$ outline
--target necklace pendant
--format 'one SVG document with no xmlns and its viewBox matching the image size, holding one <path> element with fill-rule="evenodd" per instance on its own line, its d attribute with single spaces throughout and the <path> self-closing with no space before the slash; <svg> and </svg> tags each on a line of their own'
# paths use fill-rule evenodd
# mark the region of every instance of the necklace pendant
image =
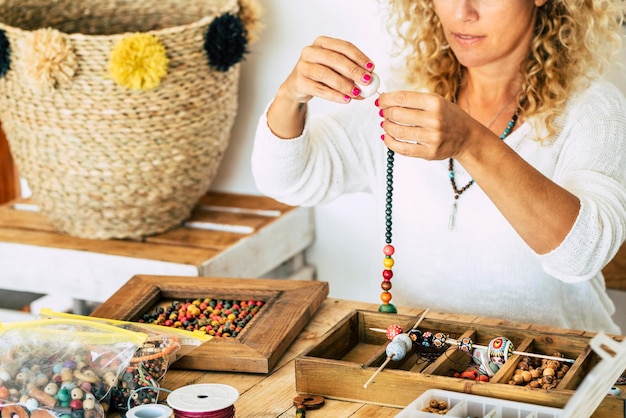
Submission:
<svg viewBox="0 0 626 418">
<path fill-rule="evenodd" d="M 456 214 L 457 208 L 457 200 L 455 199 L 452 206 L 450 214 L 449 219 L 448 227 L 449 231 L 454 231 L 455 229 Z"/>
</svg>

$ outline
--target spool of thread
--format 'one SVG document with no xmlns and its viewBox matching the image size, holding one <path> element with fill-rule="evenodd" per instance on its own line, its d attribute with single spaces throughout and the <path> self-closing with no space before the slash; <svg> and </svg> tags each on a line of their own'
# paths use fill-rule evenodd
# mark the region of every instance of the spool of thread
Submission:
<svg viewBox="0 0 626 418">
<path fill-rule="evenodd" d="M 238 390 L 228 385 L 220 384 L 197 384 L 182 387 L 170 393 L 167 398 L 167 403 L 173 410 L 175 418 L 235 418 L 235 409 L 234 404 L 239 396 Z"/>
<path fill-rule="evenodd" d="M 169 407 L 165 405 L 159 404 L 146 404 L 131 408 L 126 413 L 126 418 L 172 418 L 174 414 L 173 410 Z"/>
</svg>

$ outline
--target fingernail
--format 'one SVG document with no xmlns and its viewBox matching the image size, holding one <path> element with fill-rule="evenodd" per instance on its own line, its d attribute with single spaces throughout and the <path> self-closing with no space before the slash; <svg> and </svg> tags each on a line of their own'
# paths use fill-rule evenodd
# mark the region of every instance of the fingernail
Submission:
<svg viewBox="0 0 626 418">
<path fill-rule="evenodd" d="M 385 136 L 383 133 L 380 138 L 381 138 L 382 142 L 383 141 L 385 140 Z"/>
<path fill-rule="evenodd" d="M 374 65 L 372 62 L 367 62 L 365 65 L 365 67 L 368 71 L 369 70 L 373 69 Z"/>
<path fill-rule="evenodd" d="M 379 99 L 377 98 L 374 103 L 377 108 L 379 105 Z"/>
<path fill-rule="evenodd" d="M 361 91 L 358 87 L 354 87 L 352 91 L 352 94 L 354 97 L 359 96 L 359 95 Z"/>
<path fill-rule="evenodd" d="M 379 116 L 384 117 L 384 114 L 382 108 L 379 112 Z"/>
<path fill-rule="evenodd" d="M 344 101 L 349 102 L 350 102 L 351 98 L 349 95 L 345 95 L 344 97 Z"/>
<path fill-rule="evenodd" d="M 362 81 L 366 82 L 364 83 L 368 83 L 370 82 L 372 78 L 369 74 L 365 73 L 362 77 Z"/>
<path fill-rule="evenodd" d="M 381 121 L 380 123 L 380 127 L 383 127 L 384 121 Z"/>
</svg>

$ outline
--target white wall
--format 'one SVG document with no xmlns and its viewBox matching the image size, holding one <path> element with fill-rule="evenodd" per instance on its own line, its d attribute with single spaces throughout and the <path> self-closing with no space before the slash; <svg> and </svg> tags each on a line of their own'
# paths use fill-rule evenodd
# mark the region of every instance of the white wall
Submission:
<svg viewBox="0 0 626 418">
<path fill-rule="evenodd" d="M 388 40 L 383 25 L 378 0 L 325 0 L 305 1 L 283 0 L 260 0 L 265 12 L 264 20 L 266 27 L 259 42 L 251 46 L 251 51 L 242 67 L 239 112 L 229 147 L 218 176 L 212 185 L 212 189 L 239 193 L 258 194 L 252 178 L 249 163 L 254 132 L 258 118 L 282 81 L 292 68 L 302 48 L 321 34 L 343 38 L 356 44 L 380 66 L 384 65 Z M 319 279 L 330 282 L 330 296 L 368 301 L 378 303 L 383 257 L 381 251 L 384 240 L 379 234 L 384 220 L 375 218 L 373 203 L 369 196 L 360 194 L 342 197 L 333 203 L 316 208 L 317 240 L 307 254 L 308 261 L 317 266 Z M 612 78 L 626 93 L 626 80 L 622 71 L 615 71 Z M 626 292 L 611 292 L 619 307 L 626 307 Z M 329 109 L 332 105 L 315 100 L 311 105 L 311 111 Z M 626 333 L 626 310 L 621 309 L 618 320 Z M 380 67 L 378 71 L 384 81 L 385 69 Z M 626 63 L 626 48 L 622 60 Z"/>
</svg>

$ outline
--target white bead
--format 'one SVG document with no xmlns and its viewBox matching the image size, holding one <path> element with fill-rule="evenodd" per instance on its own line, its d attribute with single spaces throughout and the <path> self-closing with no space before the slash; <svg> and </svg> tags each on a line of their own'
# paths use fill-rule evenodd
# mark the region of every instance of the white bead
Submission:
<svg viewBox="0 0 626 418">
<path fill-rule="evenodd" d="M 391 360 L 397 361 L 401 360 L 406 356 L 407 352 L 403 343 L 399 341 L 391 341 L 386 348 L 386 355 L 393 358 Z"/>
<path fill-rule="evenodd" d="M 380 85 L 380 80 L 379 76 L 375 73 L 372 73 L 372 79 L 370 83 L 366 85 L 361 85 L 357 83 L 358 86 L 361 90 L 360 96 L 364 98 L 368 98 L 376 93 Z"/>
</svg>

